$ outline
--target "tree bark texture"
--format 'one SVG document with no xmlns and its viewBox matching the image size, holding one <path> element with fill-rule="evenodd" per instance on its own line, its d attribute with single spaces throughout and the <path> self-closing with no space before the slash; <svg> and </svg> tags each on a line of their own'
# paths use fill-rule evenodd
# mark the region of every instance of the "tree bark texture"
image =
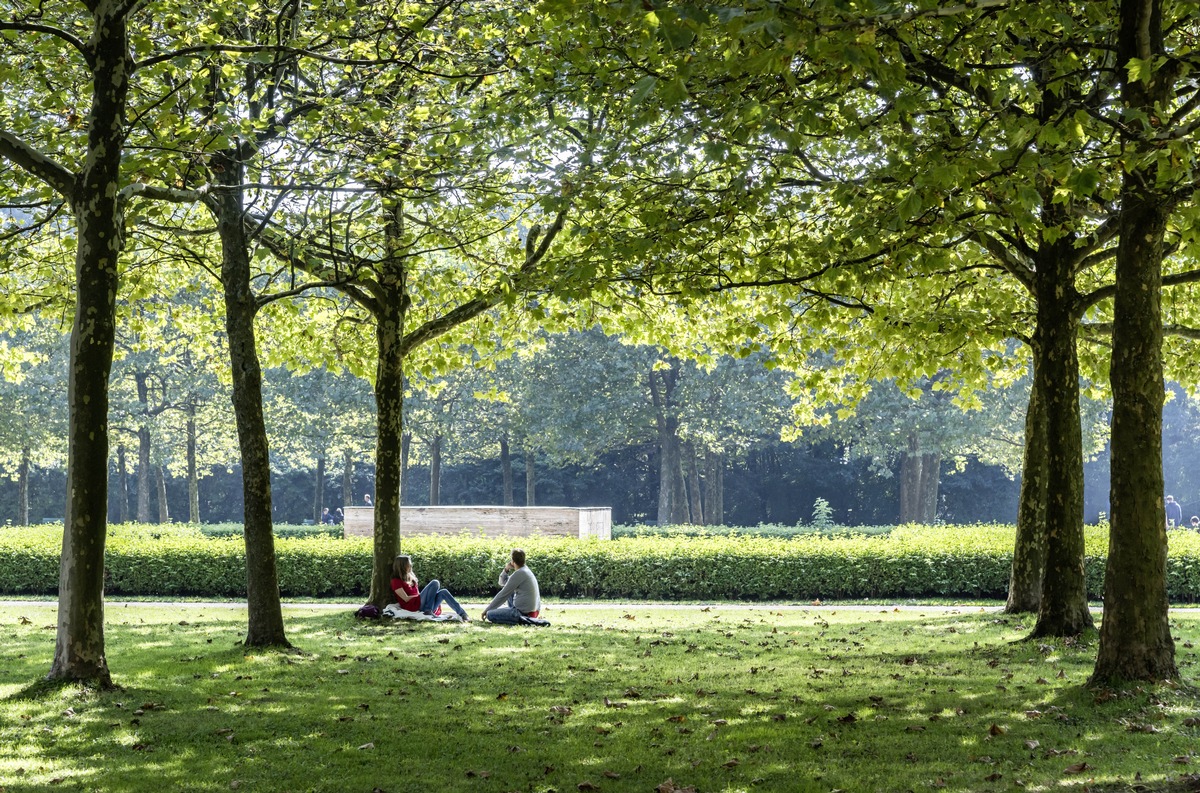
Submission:
<svg viewBox="0 0 1200 793">
<path fill-rule="evenodd" d="M 705 525 L 705 520 L 699 470 L 696 451 L 693 445 L 689 442 L 686 446 L 686 455 L 688 480 L 688 490 L 690 498 L 690 517 L 692 522 L 698 525 Z"/>
<path fill-rule="evenodd" d="M 152 480 L 151 467 L 151 443 L 149 427 L 143 426 L 138 428 L 138 464 L 137 487 L 137 509 L 136 518 L 138 523 L 151 523 L 151 500 L 150 496 Z"/>
<path fill-rule="evenodd" d="M 390 585 L 392 561 L 401 548 L 400 500 L 403 462 L 403 369 L 402 340 L 404 319 L 402 281 L 383 279 L 381 287 L 395 292 L 387 299 L 379 301 L 379 312 L 375 316 L 378 361 L 375 388 L 377 413 L 376 473 L 374 512 L 374 542 L 370 602 L 381 608 L 394 600 Z"/>
<path fill-rule="evenodd" d="M 532 447 L 527 447 L 524 454 L 525 470 L 525 506 L 536 506 L 536 458 Z"/>
<path fill-rule="evenodd" d="M 442 438 L 441 434 L 435 434 L 430 444 L 430 483 L 429 506 L 440 506 L 440 489 Z"/>
<path fill-rule="evenodd" d="M 901 464 L 899 487 L 900 491 L 900 520 L 901 524 L 922 522 L 921 506 L 920 504 L 923 460 L 919 450 L 916 436 L 909 436 L 907 444 L 907 449 L 902 459 Z"/>
<path fill-rule="evenodd" d="M 118 511 L 119 519 L 122 524 L 128 523 L 130 518 L 129 507 L 129 498 L 128 471 L 126 459 L 126 447 L 122 444 L 117 448 L 118 460 L 118 485 L 119 489 L 118 500 Z"/>
<path fill-rule="evenodd" d="M 342 507 L 353 506 L 353 474 L 354 464 L 353 453 L 349 450 L 344 450 L 343 456 L 342 497 Z"/>
<path fill-rule="evenodd" d="M 165 467 L 160 465 L 154 467 L 157 491 L 158 507 L 158 523 L 162 524 L 170 522 L 169 506 L 167 496 Z"/>
<path fill-rule="evenodd" d="M 29 504 L 30 464 L 31 451 L 29 447 L 23 447 L 18 474 L 18 525 L 25 526 L 30 525 Z"/>
<path fill-rule="evenodd" d="M 324 454 L 319 454 L 317 458 L 317 467 L 314 485 L 314 489 L 313 518 L 314 524 L 321 524 L 324 505 L 324 488 L 326 460 Z"/>
<path fill-rule="evenodd" d="M 412 438 L 411 433 L 403 433 L 401 437 L 401 504 L 403 504 L 406 496 L 407 483 L 408 479 L 410 454 Z"/>
<path fill-rule="evenodd" d="M 219 181 L 229 188 L 213 198 L 222 248 L 222 277 L 226 314 L 226 325 L 232 372 L 232 397 L 242 463 L 247 587 L 248 625 L 245 644 L 249 646 L 289 646 L 283 623 L 274 544 L 269 449 L 262 403 L 262 372 L 257 352 L 254 322 L 258 307 L 250 282 L 251 267 L 244 221 L 244 195 L 238 186 L 243 183 L 244 164 L 238 151 L 230 151 L 212 158 L 221 168 L 214 168 Z"/>
<path fill-rule="evenodd" d="M 1037 262 L 1036 283 L 1038 309 L 1035 336 L 1035 386 L 1045 398 L 1047 429 L 1046 463 L 1047 467 L 1046 532 L 1047 551 L 1042 594 L 1034 636 L 1073 636 L 1093 627 L 1094 623 L 1088 608 L 1084 564 L 1083 513 L 1083 453 L 1079 401 L 1079 364 L 1077 350 L 1079 319 L 1077 314 L 1078 296 L 1073 285 L 1072 261 L 1052 248 Z"/>
<path fill-rule="evenodd" d="M 707 451 L 705 459 L 705 517 L 710 525 L 723 525 L 723 457 L 719 452 Z"/>
<path fill-rule="evenodd" d="M 199 495 L 197 457 L 197 429 L 195 415 L 195 404 L 189 404 L 187 408 L 187 421 L 186 425 L 187 443 L 186 455 L 187 461 L 188 499 L 189 507 L 189 522 L 195 524 L 200 523 Z"/>
<path fill-rule="evenodd" d="M 657 523 L 662 526 L 689 522 L 686 488 L 684 484 L 680 443 L 678 431 L 678 418 L 674 410 L 674 393 L 678 382 L 679 370 L 673 366 L 659 370 L 651 370 L 648 376 L 648 383 L 655 414 L 659 451 L 660 473 Z"/>
<path fill-rule="evenodd" d="M 66 513 L 60 568 L 59 597 L 55 655 L 48 675 L 49 679 L 83 681 L 109 687 L 112 683 L 105 652 L 103 594 L 107 510 L 109 381 L 115 340 L 115 304 L 119 281 L 118 265 L 124 221 L 118 195 L 124 131 L 123 126 L 132 60 L 128 45 L 124 3 L 102 0 L 91 5 L 92 104 L 88 114 L 87 154 L 82 163 L 69 198 L 77 224 L 76 271 L 76 309 L 71 333 L 68 394 L 69 411 Z"/>
<path fill-rule="evenodd" d="M 502 471 L 502 498 L 504 506 L 514 506 L 514 484 L 512 464 L 507 433 L 501 437 L 500 442 L 501 465 Z"/>
<path fill-rule="evenodd" d="M 1044 399 L 1040 389 L 1045 386 L 1035 377 L 1031 388 L 1025 423 L 1024 454 L 1013 559 L 1005 613 L 1036 613 L 1040 606 L 1042 583 L 1046 557 L 1046 534 L 1045 530 L 1047 487 L 1047 426 Z"/>
<path fill-rule="evenodd" d="M 1158 187 L 1153 149 L 1139 140 L 1127 150 L 1136 167 L 1125 172 L 1122 189 L 1110 375 L 1113 395 L 1110 534 L 1100 641 L 1092 682 L 1178 679 L 1174 645 L 1170 631 L 1166 585 L 1167 541 L 1163 501 L 1164 483 L 1161 461 L 1161 436 L 1164 389 L 1162 361 L 1161 293 L 1165 235 L 1170 210 Z M 1160 3 L 1155 0 L 1121 0 L 1118 63 L 1122 65 L 1135 58 L 1149 60 L 1166 56 L 1162 35 Z M 1151 113 L 1171 98 L 1172 81 L 1158 74 L 1153 82 L 1129 80 L 1123 69 L 1122 101 L 1129 108 Z"/>
<path fill-rule="evenodd" d="M 941 456 L 940 452 L 927 452 L 921 455 L 921 474 L 919 490 L 919 509 L 922 524 L 933 525 L 937 519 Z"/>
</svg>

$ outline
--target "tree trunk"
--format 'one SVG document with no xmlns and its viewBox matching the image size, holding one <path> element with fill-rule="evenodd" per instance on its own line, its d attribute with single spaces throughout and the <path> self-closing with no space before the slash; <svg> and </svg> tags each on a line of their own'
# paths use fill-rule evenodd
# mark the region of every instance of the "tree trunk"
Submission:
<svg viewBox="0 0 1200 793">
<path fill-rule="evenodd" d="M 922 524 L 931 525 L 936 523 L 937 515 L 941 457 L 941 453 L 924 453 L 921 459 L 921 473 L 919 497 L 919 508 Z"/>
<path fill-rule="evenodd" d="M 440 506 L 441 451 L 442 439 L 441 434 L 436 434 L 430 444 L 430 483 L 429 506 Z"/>
<path fill-rule="evenodd" d="M 189 514 L 189 522 L 193 524 L 200 523 L 199 493 L 197 459 L 197 430 L 195 416 L 195 404 L 189 404 L 187 408 L 187 422 L 186 426 L 187 442 L 187 471 Z"/>
<path fill-rule="evenodd" d="M 404 365 L 403 333 L 407 303 L 406 278 L 402 257 L 398 255 L 402 240 L 403 207 L 399 201 L 386 197 L 384 207 L 386 215 L 385 242 L 389 256 L 381 266 L 378 282 L 383 295 L 373 310 L 376 327 L 377 361 L 375 395 L 377 411 L 376 468 L 372 575 L 369 601 L 381 609 L 395 599 L 390 586 L 393 559 L 401 550 L 400 510 L 403 478 L 407 462 L 407 447 L 403 425 Z"/>
<path fill-rule="evenodd" d="M 229 188 L 212 199 L 217 215 L 218 232 L 222 243 L 222 275 L 226 312 L 226 326 L 231 362 L 233 389 L 232 397 L 242 462 L 247 588 L 248 626 L 245 644 L 249 646 L 290 646 L 283 625 L 273 534 L 269 447 L 262 405 L 262 373 L 256 347 L 254 321 L 258 306 L 250 282 L 250 261 L 244 223 L 244 197 L 239 185 L 243 183 L 244 165 L 239 152 L 232 151 L 213 156 L 213 161 L 221 167 L 213 169 L 221 183 Z"/>
<path fill-rule="evenodd" d="M 920 498 L 922 475 L 922 457 L 918 452 L 917 438 L 911 435 L 908 440 L 908 449 L 902 459 L 899 482 L 900 488 L 900 522 L 904 524 L 921 522 Z"/>
<path fill-rule="evenodd" d="M 1007 602 L 1004 610 L 1008 613 L 1036 613 L 1040 607 L 1042 582 L 1046 559 L 1047 444 L 1047 428 L 1044 398 L 1041 393 L 1042 384 L 1035 376 L 1031 387 L 1025 422 L 1024 458 L 1023 463 L 1014 551 Z"/>
<path fill-rule="evenodd" d="M 125 446 L 122 444 L 118 446 L 118 483 L 119 488 L 118 509 L 119 521 L 123 524 L 129 523 L 129 496 L 128 475 Z"/>
<path fill-rule="evenodd" d="M 138 430 L 138 441 L 139 445 L 138 454 L 137 497 L 137 523 L 151 523 L 151 491 L 152 479 L 150 458 L 151 454 L 151 443 L 149 427 L 142 425 Z"/>
<path fill-rule="evenodd" d="M 401 440 L 401 504 L 403 504 L 406 494 L 411 444 L 412 438 L 411 433 L 402 433 Z"/>
<path fill-rule="evenodd" d="M 502 502 L 504 506 L 514 506 L 514 484 L 512 464 L 509 447 L 507 434 L 501 436 L 500 443 L 501 462 L 502 472 Z"/>
<path fill-rule="evenodd" d="M 535 455 L 532 447 L 527 447 L 524 454 L 525 466 L 526 492 L 525 497 L 526 505 L 531 507 L 536 505 L 536 470 Z"/>
<path fill-rule="evenodd" d="M 706 455 L 706 503 L 704 513 L 710 525 L 722 525 L 724 521 L 723 510 L 723 456 L 718 452 L 708 451 Z"/>
<path fill-rule="evenodd" d="M 319 454 L 317 458 L 317 468 L 315 478 L 314 487 L 313 518 L 314 524 L 320 525 L 322 521 L 322 514 L 324 507 L 324 492 L 325 470 L 326 460 L 324 454 Z"/>
<path fill-rule="evenodd" d="M 1091 683 L 1105 683 L 1121 680 L 1165 680 L 1178 678 L 1174 644 L 1170 631 L 1166 585 L 1167 542 L 1163 501 L 1164 484 L 1161 460 L 1161 435 L 1164 388 L 1162 367 L 1161 272 L 1169 207 L 1157 184 L 1156 167 L 1145 165 L 1123 176 L 1110 375 L 1113 396 L 1110 535 L 1099 651 Z M 1162 38 L 1160 3 L 1149 0 L 1122 0 L 1117 64 L 1124 65 L 1136 58 L 1152 60 L 1166 56 Z M 1122 100 L 1126 107 L 1150 114 L 1171 99 L 1172 83 L 1163 76 L 1152 81 L 1130 81 L 1123 70 Z M 1140 138 L 1130 147 L 1147 162 L 1157 162 Z"/>
<path fill-rule="evenodd" d="M 669 525 L 687 521 L 686 493 L 683 482 L 678 433 L 678 418 L 675 414 L 673 396 L 678 380 L 678 371 L 674 366 L 660 370 L 651 370 L 648 375 L 648 384 L 654 408 L 658 438 L 660 471 L 657 525 Z"/>
<path fill-rule="evenodd" d="M 164 466 L 154 466 L 157 487 L 158 507 L 158 522 L 161 524 L 170 522 L 169 507 L 167 499 L 166 483 L 166 479 Z"/>
<path fill-rule="evenodd" d="M 31 451 L 29 447 L 23 447 L 18 475 L 18 526 L 30 526 L 29 494 L 31 459 Z"/>
<path fill-rule="evenodd" d="M 691 517 L 692 522 L 697 525 L 705 525 L 705 519 L 699 469 L 694 445 L 690 443 L 686 445 L 686 455 Z"/>
<path fill-rule="evenodd" d="M 1052 247 L 1046 254 L 1039 256 L 1036 269 L 1037 323 L 1035 334 L 1035 386 L 1045 398 L 1047 425 L 1047 474 L 1046 533 L 1047 551 L 1041 602 L 1033 636 L 1073 636 L 1093 627 L 1094 623 L 1088 608 L 1084 564 L 1083 519 L 1083 458 L 1079 400 L 1079 365 L 1077 351 L 1078 318 L 1077 314 L 1078 296 L 1073 284 L 1071 261 Z"/>
<path fill-rule="evenodd" d="M 76 217 L 76 307 L 71 335 L 68 394 L 69 413 L 66 517 L 61 557 L 55 655 L 48 675 L 49 679 L 91 682 L 107 688 L 112 684 L 104 648 L 103 590 L 107 508 L 109 380 L 115 340 L 115 303 L 119 285 L 118 262 L 124 225 L 118 195 L 130 63 L 125 16 L 127 3 L 99 0 L 94 5 L 90 47 L 92 55 L 92 105 L 88 113 L 88 156 L 83 159 L 74 183 L 71 205 Z"/>
<path fill-rule="evenodd" d="M 353 505 L 353 468 L 354 464 L 352 451 L 346 449 L 343 453 L 342 501 L 343 508 Z"/>
</svg>

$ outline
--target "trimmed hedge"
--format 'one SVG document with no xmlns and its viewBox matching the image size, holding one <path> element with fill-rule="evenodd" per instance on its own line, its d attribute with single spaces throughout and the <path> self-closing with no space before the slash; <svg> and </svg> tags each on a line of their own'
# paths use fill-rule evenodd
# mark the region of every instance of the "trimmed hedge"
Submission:
<svg viewBox="0 0 1200 793">
<path fill-rule="evenodd" d="M 539 537 L 503 541 L 475 536 L 405 536 L 402 551 L 413 556 L 416 574 L 423 582 L 436 577 L 458 595 L 479 598 L 495 593 L 497 575 L 514 543 L 525 547 L 544 594 L 552 596 L 648 599 L 790 599 L 903 598 L 935 596 L 1001 598 L 1006 594 L 1014 535 L 1012 526 L 899 526 L 888 535 L 837 537 L 809 535 L 786 539 L 740 535 L 693 537 L 631 537 L 610 541 Z M 105 559 L 108 595 L 182 595 L 236 597 L 246 594 L 241 538 L 207 538 L 198 527 L 111 526 Z M 369 584 L 371 539 L 318 537 L 276 539 L 281 592 L 285 596 L 364 596 Z M 57 589 L 61 527 L 0 528 L 0 592 L 11 594 L 54 594 Z M 1176 603 L 1200 601 L 1200 533 L 1171 532 L 1168 577 L 1169 598 Z M 1107 527 L 1090 527 L 1086 533 L 1086 576 L 1090 598 L 1100 598 L 1105 565 Z"/>
</svg>

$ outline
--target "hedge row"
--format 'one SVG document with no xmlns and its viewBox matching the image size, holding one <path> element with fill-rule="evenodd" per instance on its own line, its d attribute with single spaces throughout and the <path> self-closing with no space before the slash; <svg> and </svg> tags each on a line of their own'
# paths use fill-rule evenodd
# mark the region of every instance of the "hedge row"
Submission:
<svg viewBox="0 0 1200 793">
<path fill-rule="evenodd" d="M 946 597 L 1004 598 L 1009 576 L 1014 529 L 1005 526 L 899 527 L 886 536 L 776 538 L 747 536 L 687 537 L 637 537 L 608 541 L 540 537 L 520 539 L 545 594 L 550 596 L 650 599 L 812 599 Z M 110 532 L 106 556 L 106 590 L 109 595 L 145 595 L 244 596 L 243 547 L 239 538 L 207 538 L 198 530 L 183 529 L 169 533 L 143 528 L 115 527 Z M 316 537 L 276 540 L 280 585 L 283 596 L 363 596 L 369 587 L 370 539 Z M 463 535 L 458 537 L 415 536 L 403 538 L 403 551 L 413 556 L 415 572 L 423 582 L 436 577 L 458 595 L 475 598 L 490 596 L 512 542 Z M 0 529 L 0 592 L 10 594 L 53 594 L 57 588 L 61 529 L 37 527 Z M 1169 597 L 1175 602 L 1200 602 L 1200 534 L 1177 531 L 1171 535 L 1168 576 Z M 1090 598 L 1101 596 L 1107 539 L 1104 529 L 1090 528 L 1086 538 L 1086 574 Z"/>
</svg>

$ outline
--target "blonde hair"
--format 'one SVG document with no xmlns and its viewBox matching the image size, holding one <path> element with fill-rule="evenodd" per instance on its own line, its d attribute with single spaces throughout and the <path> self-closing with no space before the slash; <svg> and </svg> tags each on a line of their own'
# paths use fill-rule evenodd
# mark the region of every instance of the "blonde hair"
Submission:
<svg viewBox="0 0 1200 793">
<path fill-rule="evenodd" d="M 413 572 L 411 558 L 407 555 L 398 555 L 394 557 L 392 569 L 393 577 L 400 579 L 415 585 L 417 580 Z"/>
</svg>

